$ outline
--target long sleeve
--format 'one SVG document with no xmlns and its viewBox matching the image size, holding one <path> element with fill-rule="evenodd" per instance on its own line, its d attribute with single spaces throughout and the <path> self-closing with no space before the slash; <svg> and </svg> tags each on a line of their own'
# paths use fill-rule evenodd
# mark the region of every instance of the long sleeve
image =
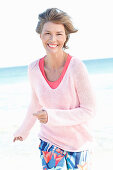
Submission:
<svg viewBox="0 0 113 170">
<path fill-rule="evenodd" d="M 34 90 L 32 82 L 33 82 L 32 79 L 32 73 L 31 75 L 32 69 L 30 65 L 28 67 L 28 75 L 31 88 L 31 100 L 27 110 L 27 113 L 22 124 L 18 130 L 16 131 L 14 135 L 15 137 L 20 136 L 24 139 L 27 137 L 31 129 L 35 123 L 37 118 L 33 116 L 33 113 L 35 113 L 43 107 L 39 104 L 39 103 L 38 99 L 35 93 L 35 90 Z"/>
<path fill-rule="evenodd" d="M 81 61 L 76 67 L 74 70 L 73 77 L 74 75 L 75 88 L 79 101 L 79 106 L 73 109 L 66 110 L 56 109 L 51 109 L 45 108 L 48 114 L 48 120 L 47 124 L 49 125 L 56 126 L 69 126 L 81 124 L 81 123 L 86 122 L 92 119 L 95 115 L 95 98 L 92 89 L 87 70 L 85 66 Z"/>
</svg>

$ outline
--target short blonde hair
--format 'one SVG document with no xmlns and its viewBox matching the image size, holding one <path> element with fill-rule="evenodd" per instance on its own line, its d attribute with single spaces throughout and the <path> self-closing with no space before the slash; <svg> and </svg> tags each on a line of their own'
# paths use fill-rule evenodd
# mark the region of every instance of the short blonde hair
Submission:
<svg viewBox="0 0 113 170">
<path fill-rule="evenodd" d="M 65 49 L 69 48 L 66 46 L 67 42 L 69 39 L 71 33 L 74 33 L 78 31 L 79 30 L 75 29 L 73 25 L 70 17 L 67 13 L 62 11 L 63 10 L 59 10 L 58 8 L 50 8 L 48 9 L 42 13 L 40 14 L 39 14 L 38 18 L 39 20 L 36 28 L 36 32 L 39 34 L 41 34 L 44 24 L 48 22 L 52 22 L 58 24 L 63 24 L 65 29 L 66 36 L 66 40 L 63 47 Z"/>
</svg>

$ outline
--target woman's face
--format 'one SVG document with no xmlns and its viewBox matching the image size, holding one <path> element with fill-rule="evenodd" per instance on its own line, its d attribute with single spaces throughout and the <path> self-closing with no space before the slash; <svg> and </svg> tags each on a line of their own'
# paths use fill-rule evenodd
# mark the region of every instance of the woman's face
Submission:
<svg viewBox="0 0 113 170">
<path fill-rule="evenodd" d="M 64 25 L 60 24 L 52 23 L 53 22 L 48 22 L 46 23 L 45 23 L 43 27 L 42 32 L 40 35 L 40 37 L 42 41 L 44 47 L 47 53 L 51 53 L 51 54 L 59 52 L 60 49 L 62 52 L 62 49 L 66 40 L 66 37 Z"/>
</svg>

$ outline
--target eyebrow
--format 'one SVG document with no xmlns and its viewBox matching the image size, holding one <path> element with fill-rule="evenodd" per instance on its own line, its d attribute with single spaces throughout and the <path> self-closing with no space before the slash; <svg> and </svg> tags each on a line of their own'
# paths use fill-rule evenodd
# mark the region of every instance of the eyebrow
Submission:
<svg viewBox="0 0 113 170">
<path fill-rule="evenodd" d="M 57 33 L 63 33 L 63 31 L 57 31 Z M 50 32 L 52 31 L 45 30 L 45 32 Z"/>
<path fill-rule="evenodd" d="M 63 33 L 63 31 L 59 31 L 56 33 Z"/>
</svg>

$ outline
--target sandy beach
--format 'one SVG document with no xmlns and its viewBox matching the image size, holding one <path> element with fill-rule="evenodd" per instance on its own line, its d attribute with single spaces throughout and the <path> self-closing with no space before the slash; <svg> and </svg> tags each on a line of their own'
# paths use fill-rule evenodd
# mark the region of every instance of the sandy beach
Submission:
<svg viewBox="0 0 113 170">
<path fill-rule="evenodd" d="M 13 170 L 17 169 L 15 170 L 32 170 L 30 169 L 35 170 L 42 170 L 40 158 L 39 153 L 39 151 L 36 151 L 36 153 L 26 154 L 27 153 L 23 154 L 13 154 L 8 156 L 4 156 L 0 158 L 1 161 L 0 162 L 2 169 L 5 170 L 9 169 Z M 108 150 L 106 151 L 98 150 L 98 151 L 96 150 L 93 156 L 93 165 L 91 170 L 105 170 L 112 169 L 113 152 L 113 151 Z"/>
<path fill-rule="evenodd" d="M 39 140 L 36 136 L 36 127 L 33 127 L 32 131 L 28 138 L 24 141 L 22 142 L 18 141 L 14 143 L 12 140 L 13 140 L 13 138 L 12 133 L 13 135 L 13 130 L 9 129 L 9 133 L 8 134 L 2 135 L 4 141 L 1 141 L 5 144 L 2 144 L 3 148 L 1 148 L 0 153 L 0 164 L 3 170 L 11 169 L 12 170 L 35 170 L 42 170 L 41 164 L 40 153 L 38 149 L 39 141 Z M 112 169 L 113 151 L 113 149 L 106 147 L 108 148 L 104 148 L 102 147 L 100 142 L 100 147 L 99 144 L 95 143 L 93 148 L 92 163 L 92 169 L 90 170 L 105 170 Z M 96 140 L 95 142 L 97 142 Z"/>
</svg>

